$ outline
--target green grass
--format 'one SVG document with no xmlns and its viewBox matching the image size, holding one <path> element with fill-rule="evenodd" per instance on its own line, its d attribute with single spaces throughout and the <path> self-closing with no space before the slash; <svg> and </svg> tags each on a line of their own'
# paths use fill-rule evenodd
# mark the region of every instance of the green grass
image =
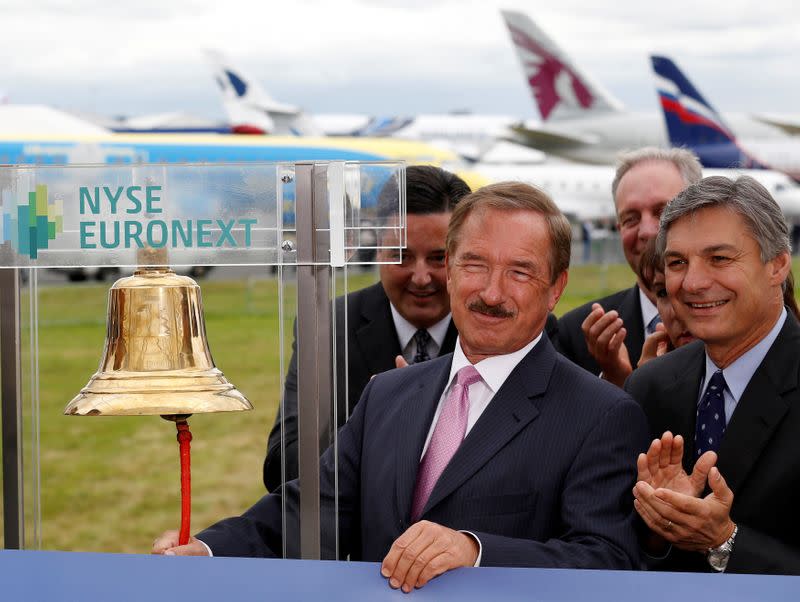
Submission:
<svg viewBox="0 0 800 602">
<path fill-rule="evenodd" d="M 178 456 L 174 425 L 157 417 L 63 417 L 63 408 L 97 370 L 105 335 L 107 285 L 39 287 L 39 340 L 41 507 L 41 548 L 58 550 L 147 553 L 156 534 L 178 526 L 180 504 Z M 242 512 L 263 493 L 261 470 L 267 438 L 279 399 L 281 376 L 278 352 L 279 326 L 276 279 L 201 282 L 209 344 L 217 366 L 252 402 L 256 411 L 192 416 L 193 524 L 195 531 L 223 517 Z M 560 314 L 587 301 L 631 285 L 633 281 L 627 265 L 575 267 L 571 271 L 568 287 L 555 313 Z M 24 436 L 26 443 L 26 480 L 30 486 L 32 423 L 27 409 Z M 27 547 L 35 547 L 31 518 L 35 511 L 30 490 L 26 492 Z M 350 289 L 359 288 L 375 280 L 373 274 L 350 276 Z M 285 316 L 285 337 L 289 348 L 292 316 Z M 29 377 L 30 360 L 24 360 L 23 369 Z M 26 358 L 29 333 L 24 333 Z M 287 302 L 294 299 L 292 291 L 287 290 Z"/>
<path fill-rule="evenodd" d="M 157 417 L 63 417 L 63 408 L 97 370 L 105 335 L 107 285 L 39 287 L 39 329 L 41 512 L 41 546 L 45 549 L 94 551 L 147 552 L 155 535 L 179 524 L 180 501 L 178 456 L 174 424 Z M 223 516 L 240 513 L 262 493 L 261 466 L 280 394 L 278 284 L 273 278 L 247 281 L 210 281 L 201 283 L 209 345 L 216 364 L 256 407 L 253 412 L 193 416 L 189 421 L 192 429 L 193 525 L 199 528 Z M 27 399 L 23 437 L 26 445 L 24 474 L 28 485 L 33 484 L 32 425 Z M 23 390 L 29 395 L 28 331 L 23 334 Z M 351 276 L 351 288 L 359 288 L 375 280 L 374 274 Z M 32 492 L 27 486 L 25 508 L 28 518 L 36 515 Z M 26 520 L 26 544 L 35 548 L 33 522 Z M 290 349 L 292 315 L 285 315 L 285 336 Z M 23 298 L 23 323 L 27 323 L 28 300 Z M 294 291 L 286 290 L 288 304 L 294 303 Z"/>
</svg>

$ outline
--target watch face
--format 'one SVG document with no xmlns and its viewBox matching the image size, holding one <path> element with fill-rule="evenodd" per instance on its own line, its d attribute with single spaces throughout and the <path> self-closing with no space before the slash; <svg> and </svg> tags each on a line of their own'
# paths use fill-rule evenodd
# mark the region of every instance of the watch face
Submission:
<svg viewBox="0 0 800 602">
<path fill-rule="evenodd" d="M 734 542 L 739 528 L 734 524 L 734 529 L 728 540 L 719 546 L 708 550 L 707 555 L 707 559 L 711 567 L 718 572 L 724 571 L 727 566 L 729 558 L 734 546 Z"/>
<path fill-rule="evenodd" d="M 708 557 L 708 561 L 711 567 L 716 570 L 720 571 L 724 569 L 727 563 L 728 553 L 724 551 L 714 550 L 709 552 Z"/>
</svg>

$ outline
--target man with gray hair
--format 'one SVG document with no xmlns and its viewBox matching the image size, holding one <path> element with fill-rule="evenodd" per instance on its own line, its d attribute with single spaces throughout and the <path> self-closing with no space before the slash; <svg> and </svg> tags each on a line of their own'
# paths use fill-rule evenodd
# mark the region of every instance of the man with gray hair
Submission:
<svg viewBox="0 0 800 602">
<path fill-rule="evenodd" d="M 791 267 L 789 231 L 779 207 L 765 188 L 751 178 L 709 177 L 686 189 L 671 202 L 662 214 L 657 244 L 665 259 L 666 288 L 677 316 L 699 340 L 667 354 L 635 370 L 625 388 L 644 406 L 654 439 L 647 453 L 638 457 L 638 481 L 634 489 L 636 510 L 650 529 L 648 551 L 661 558 L 660 569 L 675 570 L 800 574 L 800 524 L 796 519 L 800 493 L 800 324 L 783 305 L 783 288 Z"/>
<path fill-rule="evenodd" d="M 557 346 L 563 354 L 577 364 L 595 374 L 603 373 L 611 382 L 623 382 L 625 377 L 638 362 L 645 336 L 654 332 L 658 317 L 655 301 L 648 289 L 637 281 L 634 286 L 598 300 L 592 301 L 567 313 L 559 320 Z M 647 245 L 657 234 L 659 217 L 667 203 L 688 185 L 701 179 L 701 167 L 694 153 L 684 149 L 664 149 L 646 147 L 621 156 L 612 187 L 620 235 L 625 256 L 633 273 L 637 274 L 640 257 Z"/>
</svg>

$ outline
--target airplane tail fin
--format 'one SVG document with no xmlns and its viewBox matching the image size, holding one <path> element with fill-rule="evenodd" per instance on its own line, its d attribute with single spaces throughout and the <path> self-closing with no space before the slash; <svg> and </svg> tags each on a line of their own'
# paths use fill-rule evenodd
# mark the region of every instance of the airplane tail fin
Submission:
<svg viewBox="0 0 800 602">
<path fill-rule="evenodd" d="M 297 107 L 279 102 L 272 98 L 255 79 L 238 67 L 233 65 L 231 61 L 217 50 L 206 50 L 205 52 L 214 72 L 215 79 L 220 89 L 223 99 L 223 105 L 235 131 L 246 133 L 267 133 L 297 135 L 320 135 L 321 131 L 311 118 Z"/>
<path fill-rule="evenodd" d="M 705 167 L 718 168 L 741 167 L 759 169 L 768 168 L 739 148 L 735 135 L 728 127 L 718 112 L 703 96 L 680 70 L 674 62 L 666 57 L 653 55 L 651 59 L 659 99 L 665 119 L 670 142 L 674 146 L 685 147 L 695 152 Z"/>
<path fill-rule="evenodd" d="M 505 10 L 501 12 L 523 69 L 525 77 L 538 108 L 542 121 L 585 117 L 601 113 L 617 112 L 622 110 L 622 104 L 609 93 L 577 69 L 563 50 L 536 25 L 530 17 L 522 13 Z"/>
</svg>

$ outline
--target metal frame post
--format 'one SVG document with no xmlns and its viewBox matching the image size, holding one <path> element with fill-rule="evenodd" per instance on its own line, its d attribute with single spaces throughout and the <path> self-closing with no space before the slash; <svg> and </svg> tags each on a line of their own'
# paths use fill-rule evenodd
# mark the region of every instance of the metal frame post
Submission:
<svg viewBox="0 0 800 602">
<path fill-rule="evenodd" d="M 23 549 L 24 542 L 23 499 L 21 382 L 20 277 L 20 269 L 0 269 L 0 403 L 2 407 L 3 493 L 4 547 L 8 549 Z"/>
<path fill-rule="evenodd" d="M 327 166 L 300 162 L 296 167 L 297 294 L 298 301 L 297 322 L 298 368 L 298 466 L 300 493 L 300 554 L 302 559 L 321 559 L 319 457 L 330 442 L 332 402 L 332 360 L 330 283 L 331 279 Z"/>
</svg>

